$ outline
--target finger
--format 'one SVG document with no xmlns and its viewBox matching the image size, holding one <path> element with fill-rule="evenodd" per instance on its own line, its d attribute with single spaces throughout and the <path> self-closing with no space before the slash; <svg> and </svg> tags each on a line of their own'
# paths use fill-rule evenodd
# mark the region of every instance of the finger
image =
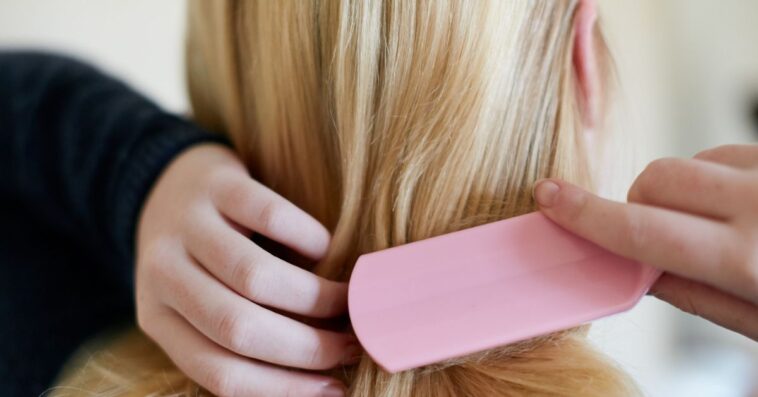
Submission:
<svg viewBox="0 0 758 397">
<path fill-rule="evenodd" d="M 556 180 L 548 180 L 538 183 L 535 189 L 535 197 L 543 214 L 564 228 L 619 255 L 649 264 L 665 271 L 696 280 L 733 292 L 751 301 L 755 294 L 753 281 L 745 277 L 745 272 L 740 266 L 741 239 L 726 224 L 703 218 L 665 209 L 635 204 L 626 204 L 603 199 L 565 182 Z"/>
<path fill-rule="evenodd" d="M 758 341 L 758 305 L 754 304 L 701 283 L 679 277 L 675 275 L 664 273 L 651 288 L 650 294 L 659 298 L 688 313 L 705 318 L 719 325 L 737 332 L 754 340 Z"/>
<path fill-rule="evenodd" d="M 700 152 L 693 157 L 697 159 L 721 164 L 742 169 L 754 169 L 758 168 L 758 145 L 754 144 L 734 144 L 730 145 L 725 145 L 710 149 Z"/>
<path fill-rule="evenodd" d="M 233 292 L 187 258 L 186 262 L 175 265 L 164 265 L 162 271 L 167 273 L 156 278 L 164 281 L 160 299 L 178 312 L 201 332 L 217 343 L 241 355 L 280 365 L 308 369 L 326 369 L 351 360 L 360 351 L 356 339 L 351 335 L 323 330 L 309 326 L 250 302 Z"/>
<path fill-rule="evenodd" d="M 328 232 L 324 226 L 311 216 L 276 193 L 260 183 L 246 176 L 239 176 L 235 175 L 220 180 L 212 192 L 212 198 L 219 211 L 230 219 L 251 230 L 281 243 L 309 257 L 317 259 L 323 256 L 328 247 L 330 237 Z"/>
<path fill-rule="evenodd" d="M 208 214 L 202 218 L 203 225 L 188 230 L 186 245 L 189 251 L 203 266 L 220 280 L 243 296 L 260 304 L 311 317 L 334 317 L 347 311 L 347 284 L 325 279 L 282 260 L 262 249 L 245 236 L 230 227 L 228 223 L 217 214 Z"/>
<path fill-rule="evenodd" d="M 637 178 L 630 189 L 628 196 L 628 201 L 652 205 L 714 218 L 726 219 L 737 214 L 740 208 L 734 203 L 735 199 L 743 197 L 745 193 L 739 172 L 730 167 L 698 160 L 669 158 L 657 160 L 649 164 L 646 168 Z"/>
<path fill-rule="evenodd" d="M 213 394 L 221 396 L 344 396 L 344 388 L 337 380 L 320 375 L 299 372 L 276 367 L 240 356 L 226 350 L 215 344 L 199 333 L 175 312 L 168 310 L 149 318 L 148 333 L 164 350 L 178 368 Z"/>
</svg>

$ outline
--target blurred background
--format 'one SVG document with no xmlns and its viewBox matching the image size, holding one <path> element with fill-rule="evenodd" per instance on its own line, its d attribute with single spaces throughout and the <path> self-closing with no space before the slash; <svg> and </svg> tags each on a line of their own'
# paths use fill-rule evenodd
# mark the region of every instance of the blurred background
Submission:
<svg viewBox="0 0 758 397">
<path fill-rule="evenodd" d="M 620 199 L 636 174 L 652 159 L 668 156 L 691 156 L 700 150 L 721 144 L 758 142 L 758 0 L 640 0 L 632 1 L 600 0 L 601 19 L 619 74 L 618 100 L 621 105 L 612 130 L 618 138 L 636 148 L 630 155 L 631 171 L 621 179 L 617 174 L 604 190 L 605 194 Z M 35 47 L 76 54 L 120 77 L 170 110 L 183 113 L 189 110 L 183 70 L 184 1 L 119 0 L 1 0 L 0 5 L 0 47 Z M 758 397 L 758 344 L 707 322 L 684 314 L 650 297 L 630 312 L 597 322 L 590 334 L 597 344 L 634 376 L 648 396 Z"/>
</svg>

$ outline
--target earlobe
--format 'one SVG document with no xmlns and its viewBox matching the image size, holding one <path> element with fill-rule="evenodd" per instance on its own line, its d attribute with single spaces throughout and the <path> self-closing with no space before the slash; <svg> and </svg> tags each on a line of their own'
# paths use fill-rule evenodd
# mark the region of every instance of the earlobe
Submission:
<svg viewBox="0 0 758 397">
<path fill-rule="evenodd" d="M 600 108 L 601 93 L 598 63 L 597 59 L 595 30 L 597 17 L 596 0 L 580 0 L 574 22 L 574 39 L 573 62 L 579 88 L 577 93 L 583 120 L 585 128 L 592 129 L 598 121 Z"/>
</svg>

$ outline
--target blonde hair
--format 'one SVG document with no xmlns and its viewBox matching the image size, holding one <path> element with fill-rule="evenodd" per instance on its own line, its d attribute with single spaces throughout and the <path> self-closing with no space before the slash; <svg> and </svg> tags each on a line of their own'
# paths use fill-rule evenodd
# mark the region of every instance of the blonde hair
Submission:
<svg viewBox="0 0 758 397">
<path fill-rule="evenodd" d="M 573 26 L 578 1 L 558 0 L 512 1 L 299 0 L 257 1 L 193 1 L 190 6 L 187 62 L 190 92 L 195 118 L 202 126 L 228 134 L 253 176 L 317 218 L 334 233 L 327 255 L 313 271 L 331 279 L 347 280 L 356 258 L 361 254 L 532 211 L 535 207 L 530 192 L 534 181 L 546 177 L 558 177 L 591 187 L 586 148 L 582 144 L 577 82 L 572 64 Z M 384 373 L 365 355 L 357 366 L 335 370 L 332 374 L 346 381 L 352 396 L 371 397 L 438 396 L 627 396 L 639 393 L 630 379 L 588 344 L 585 326 L 398 374 Z M 134 375 L 107 383 L 119 395 L 139 395 L 184 390 L 189 394 L 194 387 L 144 336 L 131 334 L 111 346 L 110 364 L 100 365 L 101 371 L 74 371 L 69 384 L 92 385 L 92 372 Z M 143 346 L 140 355 L 126 356 L 124 346 Z"/>
</svg>

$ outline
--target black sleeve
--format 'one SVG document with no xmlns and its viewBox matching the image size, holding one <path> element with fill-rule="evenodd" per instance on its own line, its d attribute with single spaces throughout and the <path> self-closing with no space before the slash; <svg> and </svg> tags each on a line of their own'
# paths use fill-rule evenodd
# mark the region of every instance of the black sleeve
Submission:
<svg viewBox="0 0 758 397">
<path fill-rule="evenodd" d="M 135 225 L 141 206 L 150 187 L 161 171 L 176 154 L 191 145 L 201 142 L 226 142 L 222 137 L 206 132 L 184 119 L 167 113 L 122 83 L 83 63 L 61 56 L 30 52 L 0 52 L 0 194 L 23 203 L 36 216 L 57 230 L 75 237 L 91 250 L 106 259 L 102 262 L 122 279 L 131 282 Z"/>
</svg>

